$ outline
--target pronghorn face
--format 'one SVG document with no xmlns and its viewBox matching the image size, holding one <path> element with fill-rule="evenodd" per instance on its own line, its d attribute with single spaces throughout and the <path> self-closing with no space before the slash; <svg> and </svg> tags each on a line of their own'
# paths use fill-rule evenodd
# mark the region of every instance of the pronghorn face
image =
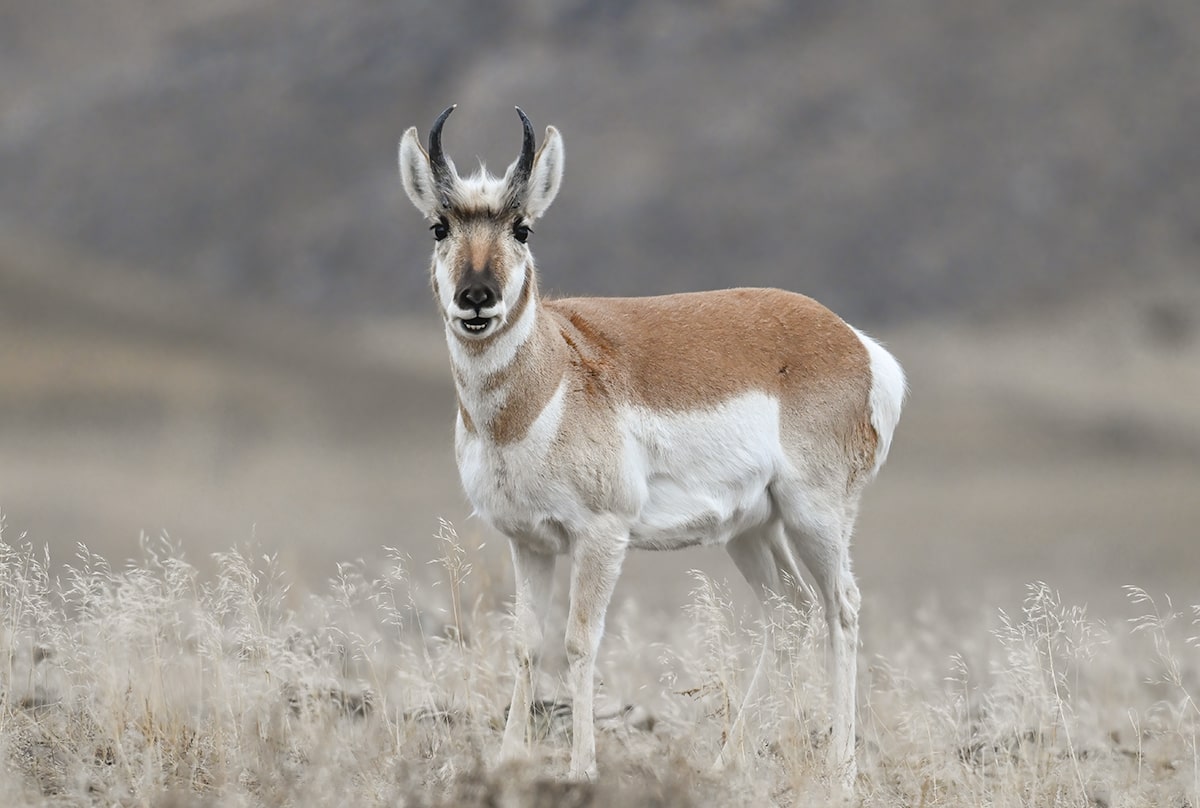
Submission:
<svg viewBox="0 0 1200 808">
<path fill-rule="evenodd" d="M 518 107 L 524 128 L 522 153 L 501 178 L 492 177 L 484 171 L 462 179 L 441 149 L 441 129 L 453 106 L 439 116 L 430 132 L 428 152 L 420 144 L 416 128 L 407 129 L 400 143 L 399 158 L 402 181 L 410 200 L 428 218 L 435 241 L 432 268 L 434 294 L 447 325 L 456 336 L 466 340 L 487 340 L 505 330 L 519 307 L 532 270 L 532 259 L 528 244 L 531 224 L 547 210 L 560 187 L 563 162 L 562 138 L 554 127 L 548 127 L 542 147 L 536 151 L 532 124 Z"/>
<path fill-rule="evenodd" d="M 503 328 L 526 282 L 531 262 L 527 240 L 529 232 L 527 220 L 521 212 L 487 204 L 486 197 L 495 194 L 475 193 L 468 204 L 453 204 L 439 215 L 431 228 L 435 241 L 432 268 L 432 284 L 440 309 L 455 333 L 470 339 L 482 339 L 492 336 Z"/>
</svg>

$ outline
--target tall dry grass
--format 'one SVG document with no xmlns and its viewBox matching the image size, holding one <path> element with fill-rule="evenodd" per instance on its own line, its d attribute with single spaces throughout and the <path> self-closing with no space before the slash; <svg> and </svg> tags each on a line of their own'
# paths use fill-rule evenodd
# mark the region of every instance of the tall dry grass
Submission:
<svg viewBox="0 0 1200 808">
<path fill-rule="evenodd" d="M 598 743 L 601 779 L 592 785 L 564 782 L 570 718 L 552 641 L 533 722 L 539 737 L 527 762 L 497 770 L 488 765 L 498 745 L 511 684 L 506 637 L 508 582 L 483 570 L 479 557 L 444 524 L 438 536 L 444 559 L 436 569 L 417 570 L 397 551 L 381 569 L 341 566 L 323 594 L 292 594 L 277 560 L 238 549 L 217 555 L 217 573 L 203 577 L 168 540 L 145 541 L 140 563 L 118 570 L 83 548 L 59 576 L 46 552 L 0 533 L 0 805 L 245 805 L 555 806 L 820 805 L 829 800 L 820 767 L 829 726 L 820 613 L 776 610 L 787 629 L 769 695 L 756 707 L 738 768 L 720 775 L 708 772 L 747 680 L 762 627 L 734 608 L 726 586 L 698 574 L 692 605 L 684 614 L 649 618 L 628 602 L 615 607 L 602 650 Z M 1061 602 L 1050 586 L 1034 584 L 1021 611 L 953 622 L 932 611 L 904 620 L 873 614 L 864 625 L 857 800 L 867 806 L 1179 806 L 1200 804 L 1198 607 L 1181 612 L 1167 599 L 1130 589 L 1130 619 L 1107 624 Z"/>
</svg>

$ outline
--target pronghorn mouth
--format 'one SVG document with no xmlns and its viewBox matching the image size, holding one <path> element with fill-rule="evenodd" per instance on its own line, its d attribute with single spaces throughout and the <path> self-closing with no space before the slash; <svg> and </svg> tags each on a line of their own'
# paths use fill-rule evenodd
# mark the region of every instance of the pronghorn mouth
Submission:
<svg viewBox="0 0 1200 808">
<path fill-rule="evenodd" d="M 476 335 L 480 335 L 487 330 L 493 318 L 487 317 L 475 317 L 471 318 L 466 318 L 461 320 L 462 327 L 469 333 Z"/>
</svg>

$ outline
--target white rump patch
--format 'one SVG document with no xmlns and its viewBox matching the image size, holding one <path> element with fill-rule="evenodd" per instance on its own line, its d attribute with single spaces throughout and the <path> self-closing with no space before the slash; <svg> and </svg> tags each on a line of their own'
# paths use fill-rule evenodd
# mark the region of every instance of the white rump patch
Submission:
<svg viewBox="0 0 1200 808">
<path fill-rule="evenodd" d="M 902 368 L 896 359 L 880 343 L 857 329 L 853 329 L 869 353 L 872 382 L 870 395 L 871 421 L 878 437 L 876 460 L 872 473 L 877 473 L 887 458 L 894 431 L 899 420 L 907 389 L 907 382 Z"/>
</svg>

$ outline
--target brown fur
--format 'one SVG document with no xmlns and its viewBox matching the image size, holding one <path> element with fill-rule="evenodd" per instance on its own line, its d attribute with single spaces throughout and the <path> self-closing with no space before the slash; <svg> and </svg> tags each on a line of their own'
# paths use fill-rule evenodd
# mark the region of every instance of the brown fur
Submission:
<svg viewBox="0 0 1200 808">
<path fill-rule="evenodd" d="M 489 386 L 511 385 L 505 406 L 488 426 L 492 439 L 501 444 L 519 441 L 557 388 L 564 372 L 574 381 L 568 394 L 615 404 L 630 403 L 661 411 L 684 411 L 708 407 L 747 391 L 758 391 L 779 397 L 786 422 L 810 427 L 806 434 L 832 435 L 859 473 L 872 466 L 877 440 L 868 409 L 871 380 L 868 353 L 856 334 L 836 315 L 809 297 L 770 288 L 734 290 L 641 298 L 584 298 L 537 301 L 535 292 L 516 306 L 540 305 L 537 331 L 510 367 L 489 381 Z"/>
<path fill-rule="evenodd" d="M 528 344 L 517 355 L 512 365 L 491 380 L 496 385 L 511 384 L 505 405 L 489 425 L 491 437 L 498 444 L 511 444 L 523 438 L 531 425 L 558 388 L 566 368 L 567 355 L 560 342 L 555 339 L 554 326 L 547 318 L 540 318 Z"/>
<path fill-rule="evenodd" d="M 656 410 L 679 411 L 702 408 L 752 389 L 774 395 L 789 405 L 834 404 L 841 412 L 865 412 L 870 389 L 869 356 L 855 333 L 837 316 L 808 296 L 772 289 L 735 289 L 640 298 L 579 298 L 547 301 L 542 307 L 559 321 L 560 332 L 576 353 L 577 367 L 597 384 L 605 384 L 611 393 Z"/>
<path fill-rule="evenodd" d="M 575 298 L 540 300 L 531 264 L 518 298 L 511 302 L 504 327 L 493 339 L 516 323 L 527 305 L 538 306 L 536 331 L 509 367 L 483 382 L 484 390 L 509 387 L 501 410 L 483 425 L 460 404 L 465 428 L 472 432 L 482 427 L 498 445 L 521 440 L 566 373 L 572 381 L 567 396 L 584 398 L 591 409 L 601 400 L 611 408 L 627 402 L 660 411 L 684 411 L 708 407 L 744 392 L 759 391 L 779 398 L 786 433 L 833 443 L 850 462 L 850 483 L 873 467 L 878 438 L 870 420 L 871 367 L 867 350 L 852 329 L 828 308 L 807 296 L 775 289 L 739 289 L 636 298 Z M 461 202 L 447 214 L 460 245 L 455 275 L 490 268 L 503 284 L 513 257 L 508 232 L 513 218 L 507 212 Z M 455 334 L 467 353 L 477 355 L 487 350 L 492 340 L 469 340 Z"/>
</svg>

